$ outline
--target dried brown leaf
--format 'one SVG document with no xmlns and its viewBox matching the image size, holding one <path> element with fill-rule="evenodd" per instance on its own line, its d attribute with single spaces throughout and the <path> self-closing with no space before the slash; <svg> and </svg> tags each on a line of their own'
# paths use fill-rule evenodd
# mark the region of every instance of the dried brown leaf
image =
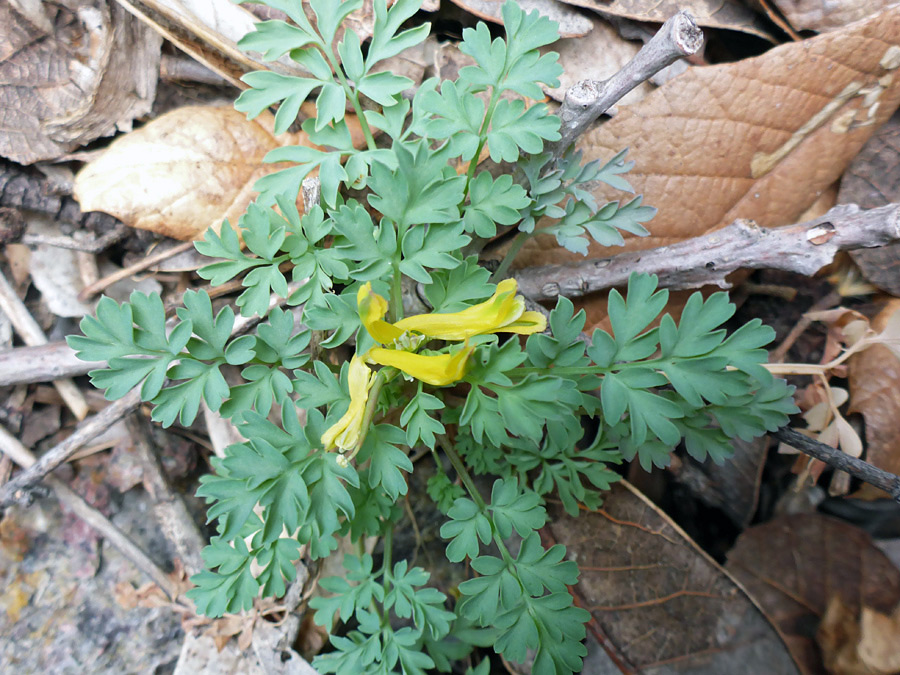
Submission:
<svg viewBox="0 0 900 675">
<path fill-rule="evenodd" d="M 877 673 L 895 673 L 900 672 L 900 651 L 897 647 L 900 642 L 900 612 L 896 609 L 890 616 L 866 607 L 861 609 L 860 631 L 861 635 L 857 650 L 863 663 Z"/>
<path fill-rule="evenodd" d="M 536 10 L 541 14 L 559 23 L 560 37 L 577 37 L 587 35 L 592 30 L 592 23 L 590 19 L 562 2 L 558 0 L 516 0 L 519 5 L 528 12 Z M 457 5 L 481 19 L 502 24 L 501 8 L 506 0 L 451 0 Z"/>
<path fill-rule="evenodd" d="M 893 473 L 900 473 L 900 359 L 884 344 L 876 344 L 851 357 L 849 364 L 850 411 L 862 414 L 866 422 L 865 433 L 867 443 L 866 460 L 878 467 Z M 873 321 L 873 329 L 881 331 L 890 318 L 900 312 L 900 300 L 891 300 Z"/>
<path fill-rule="evenodd" d="M 784 516 L 744 531 L 729 555 L 726 569 L 742 583 L 780 630 L 804 673 L 823 673 L 822 656 L 812 638 L 831 598 L 837 594 L 852 612 L 859 612 L 861 606 L 867 606 L 881 612 L 890 613 L 900 600 L 900 573 L 863 530 L 838 520 L 814 513 Z"/>
<path fill-rule="evenodd" d="M 835 675 L 874 675 L 861 661 L 857 648 L 860 637 L 860 630 L 858 613 L 848 606 L 838 594 L 830 598 L 828 605 L 816 632 L 816 641 L 821 649 L 823 662 L 828 673 Z"/>
<path fill-rule="evenodd" d="M 900 81 L 895 72 L 900 63 L 900 7 L 894 6 L 873 19 L 801 42 L 779 46 L 758 57 L 730 64 L 692 69 L 658 89 L 635 106 L 623 106 L 617 116 L 580 139 L 586 159 L 607 159 L 626 146 L 637 166 L 627 177 L 638 193 L 644 193 L 644 202 L 660 209 L 648 226 L 652 236 L 626 239 L 627 248 L 634 250 L 666 245 L 715 230 L 739 218 L 749 218 L 766 227 L 793 223 L 839 176 L 864 143 L 900 104 Z M 537 236 L 516 263 L 525 265 L 583 259 L 575 254 L 552 248 L 552 242 Z M 592 246 L 589 256 L 599 258 L 619 253 L 623 249 Z M 598 188 L 597 197 L 619 199 L 622 195 Z"/>
<path fill-rule="evenodd" d="M 99 137 L 130 129 L 132 120 L 149 112 L 155 97 L 159 66 L 161 39 L 118 5 L 98 1 L 83 3 L 43 3 L 43 23 L 37 10 L 22 15 L 16 3 L 2 3 L 0 9 L 0 154 L 22 164 L 56 158 Z"/>
<path fill-rule="evenodd" d="M 76 177 L 74 193 L 83 211 L 102 211 L 115 216 L 130 226 L 183 240 L 200 238 L 209 226 L 217 228 L 225 218 L 235 224 L 254 196 L 253 185 L 260 176 L 285 168 L 285 164 L 263 164 L 263 157 L 281 144 L 307 144 L 305 134 L 285 134 L 277 140 L 271 132 L 271 115 L 265 114 L 252 121 L 233 109 L 199 106 L 177 109 L 114 141 L 103 155 L 86 166 Z"/>
<path fill-rule="evenodd" d="M 609 14 L 635 20 L 662 23 L 682 9 L 690 11 L 700 26 L 730 29 L 744 32 L 775 41 L 765 24 L 757 15 L 737 0 L 563 0 L 570 4 L 591 9 L 604 14 Z"/>
<path fill-rule="evenodd" d="M 830 0 L 773 0 L 774 3 L 796 30 L 813 30 L 821 32 L 838 29 L 852 22 L 868 18 L 876 14 L 896 0 L 841 0 L 837 2 Z"/>
<path fill-rule="evenodd" d="M 639 672 L 659 675 L 671 673 L 797 673 L 796 667 L 777 633 L 737 583 L 689 539 L 685 533 L 645 497 L 628 484 L 617 484 L 606 496 L 600 513 L 585 513 L 574 519 L 555 513 L 548 528 L 554 540 L 566 545 L 569 558 L 578 561 L 581 573 L 576 591 L 580 603 L 593 614 L 588 633 L 606 638 L 614 658 Z"/>
</svg>

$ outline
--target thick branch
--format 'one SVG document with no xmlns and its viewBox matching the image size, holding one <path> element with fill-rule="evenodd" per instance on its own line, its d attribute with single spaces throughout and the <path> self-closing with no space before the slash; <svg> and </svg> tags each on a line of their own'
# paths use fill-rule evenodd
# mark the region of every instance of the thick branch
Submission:
<svg viewBox="0 0 900 675">
<path fill-rule="evenodd" d="M 815 440 L 789 427 L 783 427 L 772 434 L 773 437 L 808 455 L 820 460 L 834 469 L 845 472 L 890 494 L 893 499 L 900 502 L 900 476 L 887 472 L 868 463 Z"/>
<path fill-rule="evenodd" d="M 75 351 L 64 342 L 60 341 L 31 347 L 18 347 L 0 352 L 0 387 L 26 383 L 43 382 L 82 375 L 91 370 L 105 367 L 107 363 L 82 361 L 75 356 Z"/>
<path fill-rule="evenodd" d="M 625 284 L 632 272 L 657 274 L 662 286 L 675 289 L 696 288 L 710 283 L 728 289 L 727 275 L 741 268 L 785 270 L 810 276 L 831 262 L 838 251 L 881 246 L 900 240 L 900 204 L 889 205 L 861 212 L 856 205 L 839 205 L 815 220 L 778 228 L 761 228 L 751 221 L 739 220 L 720 230 L 665 247 L 617 255 L 607 259 L 582 261 L 578 263 L 525 268 L 514 272 L 522 294 L 535 300 L 553 300 L 559 296 L 574 297 Z"/>
<path fill-rule="evenodd" d="M 581 80 L 567 91 L 564 103 L 557 114 L 561 120 L 561 139 L 553 147 L 554 153 L 559 156 L 604 113 L 631 90 L 677 60 L 696 53 L 703 44 L 703 34 L 689 12 L 683 10 L 668 19 L 654 36 L 621 70 L 605 81 Z"/>
</svg>

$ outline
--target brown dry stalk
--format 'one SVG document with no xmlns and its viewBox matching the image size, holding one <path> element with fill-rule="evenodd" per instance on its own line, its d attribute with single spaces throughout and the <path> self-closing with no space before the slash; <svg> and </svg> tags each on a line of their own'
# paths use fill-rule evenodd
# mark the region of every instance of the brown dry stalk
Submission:
<svg viewBox="0 0 900 675">
<path fill-rule="evenodd" d="M 883 207 L 862 211 L 855 205 L 836 206 L 820 217 L 810 221 L 777 228 L 761 228 L 751 221 L 739 220 L 720 230 L 671 245 L 648 250 L 625 253 L 601 260 L 591 259 L 576 263 L 524 268 L 514 272 L 521 293 L 534 300 L 552 300 L 560 296 L 575 297 L 625 284 L 632 273 L 657 274 L 661 286 L 676 289 L 696 288 L 712 284 L 725 288 L 731 287 L 726 277 L 737 269 L 777 269 L 811 276 L 833 260 L 838 251 L 876 247 L 900 240 L 900 204 L 893 203 Z"/>
</svg>

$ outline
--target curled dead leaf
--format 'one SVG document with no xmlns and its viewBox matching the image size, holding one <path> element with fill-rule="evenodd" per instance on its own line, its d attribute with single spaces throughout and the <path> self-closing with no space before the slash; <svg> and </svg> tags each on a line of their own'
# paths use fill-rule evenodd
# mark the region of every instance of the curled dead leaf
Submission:
<svg viewBox="0 0 900 675">
<path fill-rule="evenodd" d="M 99 137 L 130 130 L 132 120 L 149 112 L 156 94 L 159 65 L 161 38 L 128 13 L 117 2 L 51 3 L 9 3 L 0 3 L 0 154 L 22 164 L 56 158 Z"/>
<path fill-rule="evenodd" d="M 848 375 L 850 394 L 850 411 L 862 414 L 866 422 L 865 433 L 867 444 L 866 460 L 880 468 L 893 473 L 900 473 L 900 359 L 886 344 L 876 344 L 850 358 Z M 891 300 L 874 320 L 873 327 L 884 334 L 888 328 L 886 339 L 900 340 L 900 331 L 895 331 L 896 320 L 900 318 L 900 300 Z"/>
<path fill-rule="evenodd" d="M 210 227 L 218 228 L 226 218 L 235 224 L 255 195 L 253 184 L 263 175 L 285 168 L 285 164 L 264 164 L 263 159 L 269 151 L 284 144 L 308 144 L 305 133 L 285 134 L 277 139 L 272 133 L 272 117 L 267 113 L 251 121 L 234 109 L 198 106 L 177 109 L 114 141 L 101 156 L 84 167 L 76 176 L 74 193 L 83 211 L 102 211 L 115 216 L 130 226 L 182 240 L 198 239 Z"/>
<path fill-rule="evenodd" d="M 860 630 L 860 639 L 857 650 L 862 661 L 866 666 L 878 673 L 895 673 L 900 672 L 900 651 L 896 647 L 900 642 L 900 609 L 896 609 L 890 616 L 867 607 L 863 607 L 861 611 Z"/>
</svg>

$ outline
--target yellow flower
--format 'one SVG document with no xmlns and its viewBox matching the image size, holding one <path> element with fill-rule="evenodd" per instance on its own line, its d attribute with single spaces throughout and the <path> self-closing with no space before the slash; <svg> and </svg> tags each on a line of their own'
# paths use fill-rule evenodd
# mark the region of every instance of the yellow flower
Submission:
<svg viewBox="0 0 900 675">
<path fill-rule="evenodd" d="M 374 347 L 367 352 L 367 357 L 370 362 L 385 366 L 391 366 L 414 378 L 435 386 L 444 386 L 452 384 L 461 380 L 465 374 L 467 362 L 475 348 L 467 345 L 454 354 L 423 355 L 399 350 L 380 347 Z"/>
<path fill-rule="evenodd" d="M 525 310 L 523 297 L 516 295 L 517 285 L 515 280 L 503 280 L 490 299 L 456 313 L 426 314 L 409 317 L 392 324 L 384 320 L 388 307 L 387 300 L 374 292 L 370 282 L 361 286 L 357 294 L 358 312 L 363 325 L 375 341 L 389 347 L 374 347 L 362 355 L 355 355 L 350 362 L 348 380 L 351 402 L 346 413 L 322 435 L 322 442 L 327 450 L 337 447 L 343 450 L 355 450 L 364 434 L 362 427 L 373 375 L 366 362 L 395 368 L 409 376 L 434 386 L 446 386 L 460 381 L 465 375 L 468 361 L 475 348 L 467 343 L 471 336 L 501 332 L 529 334 L 545 330 L 546 320 L 541 313 Z M 424 338 L 448 340 L 465 340 L 466 344 L 455 352 L 432 355 L 418 354 L 413 351 Z M 345 463 L 349 458 L 340 456 Z"/>
<path fill-rule="evenodd" d="M 464 340 L 477 335 L 505 332 L 528 334 L 543 331 L 546 327 L 546 319 L 540 312 L 526 311 L 523 297 L 516 295 L 517 285 L 515 279 L 507 279 L 499 283 L 492 297 L 483 302 L 454 313 L 433 313 L 412 316 L 391 324 L 382 320 L 387 311 L 387 301 L 372 291 L 370 283 L 365 284 L 358 292 L 359 314 L 364 325 L 375 340 L 384 344 L 390 344 L 406 331 L 422 334 L 430 338 L 448 340 Z"/>
<path fill-rule="evenodd" d="M 354 448 L 359 440 L 372 379 L 372 370 L 366 365 L 363 357 L 356 355 L 350 361 L 348 377 L 348 385 L 351 401 L 347 411 L 342 417 L 323 434 L 321 439 L 325 449 L 329 450 L 336 446 L 342 450 L 349 450 Z"/>
<path fill-rule="evenodd" d="M 381 296 L 373 292 L 371 283 L 367 282 L 359 288 L 357 295 L 358 311 L 361 321 L 373 339 L 382 344 L 389 344 L 402 335 L 404 331 L 383 320 L 388 308 L 387 300 Z"/>
</svg>

